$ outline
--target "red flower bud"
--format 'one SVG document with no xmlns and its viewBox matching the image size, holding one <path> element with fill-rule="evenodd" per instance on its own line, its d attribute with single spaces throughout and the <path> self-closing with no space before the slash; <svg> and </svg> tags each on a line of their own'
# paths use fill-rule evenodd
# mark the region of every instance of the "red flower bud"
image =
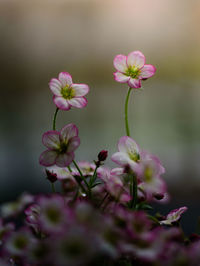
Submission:
<svg viewBox="0 0 200 266">
<path fill-rule="evenodd" d="M 103 150 L 98 154 L 98 158 L 99 162 L 104 161 L 105 161 L 108 155 L 108 151 L 104 150 Z"/>
<path fill-rule="evenodd" d="M 53 183 L 57 181 L 57 174 L 54 173 L 47 170 L 46 169 L 47 179 L 52 183 Z"/>
</svg>

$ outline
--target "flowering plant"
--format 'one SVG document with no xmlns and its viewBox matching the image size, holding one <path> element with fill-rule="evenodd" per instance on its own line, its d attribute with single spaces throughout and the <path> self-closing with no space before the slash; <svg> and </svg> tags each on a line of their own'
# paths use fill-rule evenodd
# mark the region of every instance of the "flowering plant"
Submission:
<svg viewBox="0 0 200 266">
<path fill-rule="evenodd" d="M 62 71 L 57 78 L 50 79 L 49 87 L 54 95 L 53 100 L 56 106 L 52 130 L 43 133 L 42 142 L 47 149 L 40 155 L 39 162 L 45 169 L 46 177 L 52 187 L 52 193 L 45 195 L 34 195 L 24 194 L 15 202 L 6 203 L 1 205 L 0 233 L 0 265 L 45 266 L 67 266 L 113 265 L 120 266 L 140 265 L 159 266 L 182 265 L 200 265 L 200 235 L 194 234 L 188 238 L 184 235 L 180 225 L 181 215 L 187 210 L 186 206 L 173 210 L 165 216 L 153 215 L 151 203 L 156 202 L 166 202 L 169 197 L 166 183 L 163 177 L 165 170 L 158 158 L 140 147 L 131 136 L 128 121 L 128 104 L 131 91 L 141 88 L 141 81 L 154 75 L 156 70 L 154 66 L 145 64 L 145 57 L 140 51 L 134 51 L 127 56 L 117 55 L 114 60 L 114 67 L 118 70 L 114 74 L 115 80 L 121 83 L 128 83 L 129 87 L 125 103 L 125 126 L 126 134 L 118 140 L 118 151 L 111 156 L 112 161 L 116 164 L 116 168 L 111 169 L 103 166 L 109 153 L 105 150 L 100 151 L 93 163 L 85 161 L 75 162 L 75 152 L 80 143 L 77 126 L 73 124 L 67 124 L 59 132 L 56 128 L 56 119 L 59 110 L 68 110 L 72 107 L 83 108 L 87 103 L 85 96 L 89 91 L 89 86 L 85 84 L 73 84 L 71 74 Z M 59 182 L 61 186 L 60 191 L 55 190 L 55 182 Z"/>
</svg>

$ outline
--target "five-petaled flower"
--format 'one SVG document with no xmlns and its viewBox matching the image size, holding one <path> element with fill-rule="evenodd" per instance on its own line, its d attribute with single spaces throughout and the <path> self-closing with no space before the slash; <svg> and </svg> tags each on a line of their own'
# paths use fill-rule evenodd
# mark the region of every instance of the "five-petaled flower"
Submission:
<svg viewBox="0 0 200 266">
<path fill-rule="evenodd" d="M 156 70 L 154 66 L 149 64 L 145 64 L 145 56 L 139 51 L 134 51 L 130 53 L 129 52 L 128 56 L 122 55 L 121 54 L 117 55 L 114 59 L 114 67 L 116 68 L 117 72 L 114 73 L 114 77 L 117 82 L 124 83 L 128 83 L 129 87 L 134 88 L 141 88 L 141 80 L 144 80 L 151 77 L 155 74 Z"/>
<path fill-rule="evenodd" d="M 80 140 L 78 136 L 78 128 L 73 124 L 68 124 L 62 128 L 60 132 L 58 131 L 48 131 L 43 134 L 42 140 L 43 144 L 48 148 L 40 155 L 40 157 L 39 161 L 41 165 L 46 166 L 51 166 L 55 164 L 60 167 L 64 167 L 67 166 L 73 161 L 74 157 L 74 152 L 78 147 L 80 144 Z"/>
<path fill-rule="evenodd" d="M 89 86 L 85 84 L 76 84 L 72 82 L 72 78 L 70 74 L 66 72 L 61 72 L 58 77 L 58 79 L 54 78 L 52 78 L 49 84 L 50 89 L 54 95 L 53 100 L 56 106 L 60 109 L 64 110 L 68 110 L 72 107 L 81 108 L 85 107 L 87 104 L 87 100 L 84 96 L 89 92 Z"/>
</svg>

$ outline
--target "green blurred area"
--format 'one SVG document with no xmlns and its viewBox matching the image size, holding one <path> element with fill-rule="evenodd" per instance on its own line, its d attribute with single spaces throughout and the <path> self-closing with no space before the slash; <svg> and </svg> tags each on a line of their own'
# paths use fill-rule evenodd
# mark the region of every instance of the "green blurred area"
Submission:
<svg viewBox="0 0 200 266">
<path fill-rule="evenodd" d="M 72 74 L 74 82 L 87 83 L 90 87 L 90 92 L 88 96 L 88 106 L 84 109 L 58 113 L 57 129 L 70 122 L 75 123 L 79 128 L 81 140 L 81 145 L 76 154 L 77 160 L 94 160 L 101 149 L 109 149 L 109 155 L 116 151 L 118 139 L 125 134 L 124 125 L 124 102 L 127 90 L 126 85 L 116 83 L 113 78 L 114 69 L 112 64 L 115 54 L 127 54 L 134 50 L 140 50 L 146 55 L 146 62 L 157 66 L 157 72 L 154 77 L 144 82 L 142 91 L 135 90 L 131 96 L 129 113 L 130 119 L 131 136 L 138 142 L 141 147 L 159 156 L 166 169 L 165 177 L 170 188 L 170 192 L 178 199 L 197 199 L 200 191 L 200 126 L 199 119 L 200 107 L 199 103 L 200 95 L 199 81 L 200 63 L 200 36 L 196 29 L 200 19 L 200 5 L 199 1 L 180 0 L 176 1 L 119 0 L 103 1 L 63 1 L 0 1 L 0 8 L 1 60 L 0 69 L 1 91 L 1 128 L 0 135 L 1 177 L 0 184 L 1 200 L 11 199 L 25 190 L 33 192 L 40 192 L 49 188 L 41 168 L 38 164 L 38 157 L 44 148 L 41 142 L 41 137 L 44 131 L 51 129 L 51 123 L 55 107 L 52 101 L 52 95 L 48 87 L 49 80 L 53 77 L 57 77 L 59 72 L 66 71 Z M 115 166 L 109 159 L 108 165 Z"/>
</svg>

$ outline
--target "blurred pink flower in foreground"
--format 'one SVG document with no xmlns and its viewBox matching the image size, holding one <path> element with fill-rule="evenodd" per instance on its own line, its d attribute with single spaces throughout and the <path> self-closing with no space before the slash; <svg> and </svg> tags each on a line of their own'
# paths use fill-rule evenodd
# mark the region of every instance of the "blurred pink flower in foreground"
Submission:
<svg viewBox="0 0 200 266">
<path fill-rule="evenodd" d="M 89 92 L 89 86 L 85 84 L 76 84 L 72 82 L 72 78 L 70 74 L 66 72 L 61 72 L 58 77 L 58 79 L 54 78 L 52 78 L 49 84 L 50 89 L 54 95 L 53 100 L 56 106 L 60 109 L 64 110 L 68 110 L 72 107 L 81 108 L 85 107 L 87 104 L 87 100 L 84 96 Z"/>
<path fill-rule="evenodd" d="M 43 143 L 47 148 L 40 156 L 40 157 L 39 161 L 41 165 L 46 166 L 51 166 L 55 164 L 60 167 L 64 167 L 67 166 L 73 161 L 74 157 L 74 152 L 78 147 L 80 144 L 80 140 L 78 136 L 78 128 L 73 124 L 68 124 L 62 128 L 60 132 L 58 131 L 48 131 L 44 133 L 42 139 Z"/>
<path fill-rule="evenodd" d="M 145 64 L 145 56 L 139 51 L 134 51 L 130 53 L 129 52 L 128 56 L 122 55 L 120 54 L 115 57 L 113 62 L 115 69 L 116 67 L 117 72 L 114 73 L 114 78 L 117 82 L 124 83 L 128 83 L 129 87 L 134 88 L 140 88 L 141 86 L 141 80 L 143 80 L 151 77 L 155 74 L 156 70 L 154 66 L 149 64 Z"/>
<path fill-rule="evenodd" d="M 165 217 L 167 218 L 159 223 L 162 225 L 172 225 L 172 223 L 177 222 L 180 220 L 182 214 L 187 211 L 188 208 L 184 206 L 185 207 L 181 207 L 178 209 L 173 210 Z"/>
</svg>

